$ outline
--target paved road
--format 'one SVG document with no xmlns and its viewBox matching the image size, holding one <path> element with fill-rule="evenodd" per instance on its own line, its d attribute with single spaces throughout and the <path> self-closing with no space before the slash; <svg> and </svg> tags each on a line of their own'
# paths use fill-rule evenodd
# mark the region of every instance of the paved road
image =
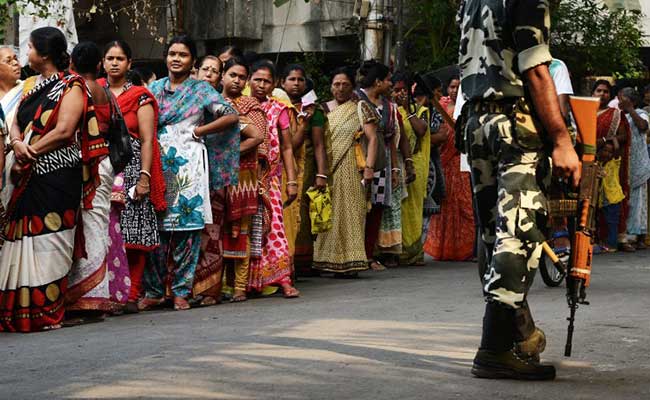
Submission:
<svg viewBox="0 0 650 400">
<path fill-rule="evenodd" d="M 519 399 L 650 399 L 650 251 L 628 255 L 606 255 L 597 257 L 590 297 L 592 306 L 579 308 L 572 359 L 563 357 L 567 310 L 563 289 L 546 289 L 538 277 L 530 297 L 535 317 L 550 339 L 544 357 L 558 366 L 558 378 L 555 382 L 531 383 L 508 381 L 489 381 L 472 378 L 469 369 L 480 335 L 482 304 L 475 266 L 465 263 L 430 263 L 424 267 L 401 268 L 381 273 L 367 273 L 360 280 L 304 279 L 299 285 L 304 297 L 294 300 L 271 298 L 181 312 L 161 311 L 109 319 L 104 323 L 29 335 L 0 334 L 0 399 L 100 398 L 105 399 L 145 398 L 232 399 L 466 399 L 514 398 Z"/>
</svg>

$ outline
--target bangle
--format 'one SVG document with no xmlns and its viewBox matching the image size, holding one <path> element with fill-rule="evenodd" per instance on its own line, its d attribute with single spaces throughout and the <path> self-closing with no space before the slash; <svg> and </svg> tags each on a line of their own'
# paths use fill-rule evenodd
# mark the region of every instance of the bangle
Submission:
<svg viewBox="0 0 650 400">
<path fill-rule="evenodd" d="M 411 120 L 410 119 L 417 116 L 415 113 L 414 114 L 410 114 L 407 118 L 407 120 Z"/>
<path fill-rule="evenodd" d="M 18 138 L 12 138 L 10 142 L 9 147 L 13 149 L 14 146 L 16 142 L 20 142 L 22 140 Z"/>
<path fill-rule="evenodd" d="M 194 131 L 192 133 L 192 138 L 197 141 L 201 140 L 200 139 L 200 137 L 196 135 Z"/>
<path fill-rule="evenodd" d="M 399 168 L 392 168 L 392 172 L 401 172 L 401 169 Z"/>
<path fill-rule="evenodd" d="M 323 174 L 316 174 L 316 175 L 317 178 L 321 178 L 327 180 L 328 178 L 328 176 Z"/>
<path fill-rule="evenodd" d="M 287 186 L 298 186 L 298 183 L 295 181 L 288 181 L 287 184 Z"/>
<path fill-rule="evenodd" d="M 374 170 L 374 167 L 372 166 L 366 165 L 365 168 L 366 169 Z"/>
<path fill-rule="evenodd" d="M 415 161 L 411 158 L 406 158 L 405 161 L 408 162 L 413 162 Z"/>
<path fill-rule="evenodd" d="M 150 178 L 151 178 L 151 174 L 147 171 L 145 170 L 141 170 L 140 172 L 141 176 L 143 174 Z"/>
</svg>

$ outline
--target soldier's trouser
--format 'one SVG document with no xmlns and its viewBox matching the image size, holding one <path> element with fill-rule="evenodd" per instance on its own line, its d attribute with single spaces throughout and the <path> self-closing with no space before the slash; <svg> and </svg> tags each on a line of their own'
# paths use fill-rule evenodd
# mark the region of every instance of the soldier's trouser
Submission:
<svg viewBox="0 0 650 400">
<path fill-rule="evenodd" d="M 539 138 L 514 133 L 510 118 L 503 114 L 483 114 L 475 113 L 468 116 L 465 127 L 465 134 L 472 173 L 472 184 L 481 238 L 488 250 L 488 266 L 483 281 L 484 294 L 488 302 L 496 301 L 517 310 L 524 306 L 527 294 L 537 269 L 542 251 L 541 243 L 546 239 L 540 227 L 544 227 L 546 215 L 544 190 L 550 177 L 550 165 Z M 523 307 L 528 316 L 526 324 L 531 322 L 527 307 Z M 530 331 L 530 325 L 525 330 Z"/>
</svg>

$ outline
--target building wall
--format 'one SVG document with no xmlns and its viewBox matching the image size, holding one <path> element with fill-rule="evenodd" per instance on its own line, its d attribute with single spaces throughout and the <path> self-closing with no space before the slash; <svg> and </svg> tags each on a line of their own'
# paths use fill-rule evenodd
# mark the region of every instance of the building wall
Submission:
<svg viewBox="0 0 650 400">
<path fill-rule="evenodd" d="M 645 35 L 646 39 L 646 46 L 650 46 L 650 0 L 603 0 L 606 5 L 611 8 L 617 9 L 618 8 L 625 8 L 631 10 L 635 10 L 643 12 L 642 25 L 642 29 Z"/>
<path fill-rule="evenodd" d="M 197 40 L 203 41 L 207 51 L 212 51 L 224 44 L 235 44 L 246 50 L 252 50 L 259 53 L 296 52 L 357 52 L 356 32 L 346 31 L 344 24 L 352 18 L 353 2 L 333 2 L 325 0 L 313 0 L 307 4 L 301 0 L 295 0 L 280 7 L 275 7 L 272 0 L 186 0 L 184 4 L 184 29 Z"/>
</svg>

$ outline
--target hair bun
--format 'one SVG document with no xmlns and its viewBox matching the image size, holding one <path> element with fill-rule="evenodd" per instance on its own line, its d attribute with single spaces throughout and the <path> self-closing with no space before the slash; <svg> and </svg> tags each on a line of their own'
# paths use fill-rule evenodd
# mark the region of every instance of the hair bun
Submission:
<svg viewBox="0 0 650 400">
<path fill-rule="evenodd" d="M 63 50 L 58 57 L 54 60 L 55 66 L 60 70 L 64 70 L 69 68 L 70 64 L 70 56 L 66 50 Z"/>
</svg>

